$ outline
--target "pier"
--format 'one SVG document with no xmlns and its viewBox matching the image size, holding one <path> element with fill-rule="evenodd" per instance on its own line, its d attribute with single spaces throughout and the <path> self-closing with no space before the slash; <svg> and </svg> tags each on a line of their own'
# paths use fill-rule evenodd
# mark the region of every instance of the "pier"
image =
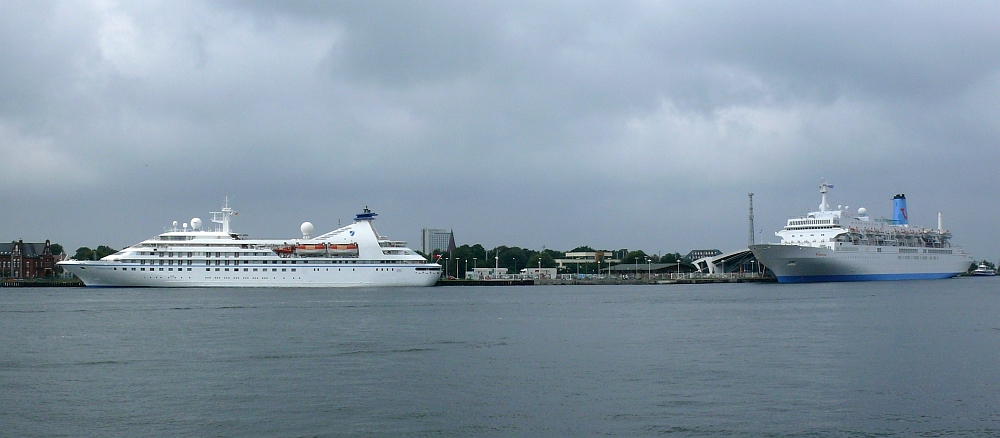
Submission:
<svg viewBox="0 0 1000 438">
<path fill-rule="evenodd" d="M 75 278 L 73 279 L 16 279 L 8 278 L 0 281 L 0 287 L 83 287 L 85 286 L 83 282 Z"/>
</svg>

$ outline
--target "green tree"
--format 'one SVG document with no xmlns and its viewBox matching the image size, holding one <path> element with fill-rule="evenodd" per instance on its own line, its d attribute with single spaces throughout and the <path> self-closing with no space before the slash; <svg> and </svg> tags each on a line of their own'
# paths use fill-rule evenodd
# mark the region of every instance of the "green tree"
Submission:
<svg viewBox="0 0 1000 438">
<path fill-rule="evenodd" d="M 555 260 L 550 253 L 547 251 L 540 253 L 536 254 L 530 257 L 526 265 L 528 267 L 539 267 L 539 260 L 542 268 L 553 268 L 557 266 Z"/>
<path fill-rule="evenodd" d="M 680 258 L 680 257 L 679 253 L 669 253 L 662 255 L 659 260 L 659 263 L 676 263 Z"/>
<path fill-rule="evenodd" d="M 642 250 L 638 250 L 627 253 L 626 257 L 622 261 L 623 264 L 645 264 L 647 256 Z"/>
<path fill-rule="evenodd" d="M 51 245 L 50 243 L 50 252 L 54 255 L 58 255 L 62 253 L 64 249 L 63 249 L 62 245 L 56 243 L 52 243 Z"/>
<path fill-rule="evenodd" d="M 531 250 L 529 250 L 517 247 L 498 247 L 499 257 L 499 263 L 501 267 L 504 267 L 509 269 L 516 273 L 527 266 L 529 258 L 533 255 Z"/>
<path fill-rule="evenodd" d="M 93 260 L 93 250 L 88 247 L 79 247 L 74 254 L 73 258 L 77 260 Z"/>
<path fill-rule="evenodd" d="M 77 249 L 73 258 L 80 260 L 98 260 L 109 255 L 116 253 L 117 251 L 105 245 L 100 245 L 95 249 L 91 249 L 88 247 L 81 247 Z"/>
<path fill-rule="evenodd" d="M 580 246 L 575 248 L 568 252 L 595 252 L 597 251 L 588 246 Z"/>
</svg>

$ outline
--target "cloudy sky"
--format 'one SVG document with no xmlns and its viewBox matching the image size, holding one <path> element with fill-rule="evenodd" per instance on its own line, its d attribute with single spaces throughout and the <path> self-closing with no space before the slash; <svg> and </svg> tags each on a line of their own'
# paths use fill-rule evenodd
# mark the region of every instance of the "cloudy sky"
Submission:
<svg viewBox="0 0 1000 438">
<path fill-rule="evenodd" d="M 380 214 L 379 232 L 418 246 L 421 227 L 453 228 L 458 242 L 568 250 L 579 245 L 678 252 L 699 248 L 737 249 L 748 244 L 747 192 L 754 192 L 757 241 L 771 241 L 787 217 L 816 209 L 821 177 L 834 184 L 829 203 L 868 208 L 875 216 L 891 216 L 892 195 L 906 193 L 913 224 L 935 226 L 939 210 L 955 239 L 981 259 L 1000 258 L 997 183 L 1000 166 L 1000 2 L 875 2 L 533 1 L 287 2 L 183 1 L 146 2 L 13 0 L 0 3 L 0 232 L 2 239 L 52 240 L 70 248 L 103 244 L 121 248 L 156 234 L 173 220 L 207 219 L 227 195 L 240 214 L 235 228 L 254 237 L 293 237 L 306 219 L 320 230 L 333 229 L 367 205 Z"/>
</svg>

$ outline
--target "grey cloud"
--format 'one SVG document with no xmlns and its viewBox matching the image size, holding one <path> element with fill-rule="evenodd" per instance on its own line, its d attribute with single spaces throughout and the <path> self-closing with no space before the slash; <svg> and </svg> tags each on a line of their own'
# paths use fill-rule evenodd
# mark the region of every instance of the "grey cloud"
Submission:
<svg viewBox="0 0 1000 438">
<path fill-rule="evenodd" d="M 968 239 L 982 223 L 971 206 L 971 194 L 989 185 L 995 166 L 999 49 L 994 4 L 787 2 L 756 4 L 733 2 L 186 2 L 165 5 L 70 2 L 6 2 L 0 23 L 0 150 L 27 175 L 44 171 L 61 175 L 47 186 L 5 176 L 0 202 L 19 205 L 0 216 L 15 234 L 41 233 L 25 215 L 37 217 L 49 207 L 37 199 L 60 199 L 80 217 L 129 223 L 110 231 L 81 231 L 80 225 L 52 219 L 43 225 L 68 246 L 85 244 L 83 234 L 125 246 L 158 230 L 155 225 L 211 209 L 225 193 L 240 199 L 246 231 L 278 237 L 308 218 L 320 227 L 369 203 L 387 213 L 381 231 L 413 241 L 422 226 L 448 226 L 470 241 L 568 249 L 579 244 L 678 251 L 709 245 L 731 250 L 746 241 L 745 192 L 758 192 L 758 224 L 768 235 L 787 216 L 815 206 L 815 185 L 821 176 L 840 184 L 837 195 L 873 206 L 900 190 L 913 194 L 913 204 L 953 210 L 956 240 L 990 256 L 999 242 Z"/>
</svg>

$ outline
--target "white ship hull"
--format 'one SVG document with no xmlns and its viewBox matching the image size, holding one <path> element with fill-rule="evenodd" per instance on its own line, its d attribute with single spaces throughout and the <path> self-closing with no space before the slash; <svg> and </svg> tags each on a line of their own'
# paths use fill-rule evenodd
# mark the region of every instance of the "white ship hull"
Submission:
<svg viewBox="0 0 1000 438">
<path fill-rule="evenodd" d="M 751 250 L 757 259 L 770 269 L 781 283 L 848 281 L 940 279 L 953 277 L 968 270 L 973 262 L 972 257 L 959 250 L 940 250 L 921 248 L 922 251 L 942 251 L 938 253 L 899 253 L 899 247 L 855 246 L 853 251 L 838 251 L 830 248 L 781 244 L 751 245 Z"/>
<path fill-rule="evenodd" d="M 278 268 L 249 264 L 238 268 L 192 267 L 149 267 L 137 264 L 67 261 L 59 265 L 75 275 L 88 286 L 95 287 L 345 287 L 388 286 L 434 286 L 440 277 L 440 266 L 435 264 L 392 267 L 380 264 L 345 266 L 319 263 Z"/>
<path fill-rule="evenodd" d="M 303 236 L 297 239 L 251 239 L 229 230 L 230 220 L 237 214 L 226 205 L 211 221 L 220 225 L 215 231 L 201 231 L 201 219 L 194 218 L 180 230 L 174 221 L 173 229 L 97 261 L 64 260 L 58 264 L 89 286 L 96 287 L 365 287 L 388 286 L 434 286 L 440 277 L 441 266 L 430 262 L 398 241 L 392 241 L 378 234 L 372 223 L 376 215 L 368 210 L 358 216 L 352 224 L 313 238 L 311 223 L 304 223 L 301 228 Z"/>
</svg>

